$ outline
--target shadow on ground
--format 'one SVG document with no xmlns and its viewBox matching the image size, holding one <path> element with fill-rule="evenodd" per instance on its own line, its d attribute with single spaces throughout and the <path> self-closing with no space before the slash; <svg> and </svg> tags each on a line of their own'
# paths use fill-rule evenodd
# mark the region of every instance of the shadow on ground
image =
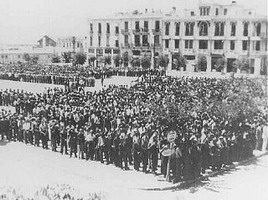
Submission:
<svg viewBox="0 0 268 200">
<path fill-rule="evenodd" d="M 8 142 L 5 140 L 0 140 L 0 146 L 5 146 Z"/>
</svg>

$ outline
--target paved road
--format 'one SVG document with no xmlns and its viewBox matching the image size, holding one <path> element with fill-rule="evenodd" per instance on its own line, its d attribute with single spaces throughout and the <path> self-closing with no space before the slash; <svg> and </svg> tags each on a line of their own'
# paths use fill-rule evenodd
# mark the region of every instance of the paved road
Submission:
<svg viewBox="0 0 268 200">
<path fill-rule="evenodd" d="M 79 160 L 75 158 L 71 158 L 50 151 L 20 143 L 9 143 L 11 144 L 0 145 L 0 160 L 1 158 L 0 170 L 2 173 L 0 180 L 0 188 L 8 186 L 18 188 L 25 193 L 30 195 L 39 188 L 46 185 L 67 184 L 77 189 L 82 193 L 93 192 L 103 192 L 108 200 L 129 199 L 153 199 L 157 200 L 164 199 L 179 200 L 190 199 L 204 199 L 208 200 L 227 199 L 263 199 L 267 199 L 267 185 L 268 180 L 267 171 L 267 155 L 250 164 L 212 178 L 197 187 L 197 191 L 191 194 L 189 188 L 185 190 L 156 192 L 139 190 L 139 188 L 158 187 L 163 187 L 170 186 L 171 183 L 160 181 L 152 175 L 133 171 L 124 171 L 111 165 L 107 166 L 98 162 Z"/>
</svg>

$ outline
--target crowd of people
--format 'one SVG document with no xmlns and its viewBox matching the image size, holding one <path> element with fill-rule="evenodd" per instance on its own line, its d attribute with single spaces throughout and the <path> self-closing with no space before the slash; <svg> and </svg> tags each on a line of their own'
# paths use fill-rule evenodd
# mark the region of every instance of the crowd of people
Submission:
<svg viewBox="0 0 268 200">
<path fill-rule="evenodd" d="M 107 164 L 112 164 L 125 170 L 129 170 L 129 166 L 133 165 L 134 170 L 169 176 L 175 182 L 197 178 L 209 170 L 219 170 L 223 167 L 232 163 L 252 157 L 254 149 L 266 151 L 268 134 L 267 107 L 262 110 L 254 106 L 254 98 L 262 99 L 267 97 L 261 86 L 253 80 L 243 79 L 177 78 L 166 77 L 157 75 L 147 76 L 140 82 L 129 88 L 118 86 L 111 86 L 98 92 L 66 91 L 56 88 L 47 90 L 39 94 L 10 90 L 0 91 L 0 106 L 14 106 L 16 111 L 13 113 L 2 110 L 0 114 L 0 123 L 2 137 L 10 141 L 18 141 L 48 149 L 81 159 L 94 160 Z M 175 141 L 170 141 L 168 135 L 175 131 Z"/>
<path fill-rule="evenodd" d="M 89 66 L 85 67 L 84 66 L 62 65 L 47 65 L 22 63 L 20 64 L 14 64 L 0 65 L 0 79 L 7 80 L 27 82 L 40 83 L 54 84 L 61 85 L 69 85 L 70 83 L 83 81 L 85 87 L 95 87 L 95 79 L 101 79 L 108 78 L 112 76 L 122 76 L 139 77 L 143 75 L 149 74 L 154 75 L 161 74 L 165 74 L 165 71 L 161 70 L 146 70 L 138 68 L 94 68 Z"/>
</svg>

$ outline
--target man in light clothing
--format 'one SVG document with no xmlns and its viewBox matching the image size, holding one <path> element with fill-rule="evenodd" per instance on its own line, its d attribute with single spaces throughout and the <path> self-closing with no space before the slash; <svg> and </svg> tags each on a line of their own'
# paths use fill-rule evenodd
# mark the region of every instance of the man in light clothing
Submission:
<svg viewBox="0 0 268 200">
<path fill-rule="evenodd" d="M 266 122 L 266 123 L 263 127 L 262 139 L 263 139 L 262 147 L 262 151 L 266 151 L 267 149 L 268 134 L 268 122 Z"/>
</svg>

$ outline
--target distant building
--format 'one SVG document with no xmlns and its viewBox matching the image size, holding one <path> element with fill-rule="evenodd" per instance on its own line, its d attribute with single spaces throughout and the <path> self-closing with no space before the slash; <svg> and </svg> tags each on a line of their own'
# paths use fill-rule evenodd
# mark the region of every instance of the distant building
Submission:
<svg viewBox="0 0 268 200">
<path fill-rule="evenodd" d="M 70 52 L 75 53 L 82 52 L 80 53 L 84 52 L 84 43 L 85 39 L 84 37 L 80 37 L 73 36 L 69 37 L 62 37 L 58 38 L 57 43 L 57 52 L 60 54 L 64 52 Z"/>
<path fill-rule="evenodd" d="M 253 10 L 244 8 L 233 1 L 229 5 L 225 5 L 213 3 L 199 3 L 197 10 L 178 10 L 174 7 L 170 13 L 164 13 L 157 11 L 149 11 L 145 8 L 145 12 L 134 11 L 133 13 L 119 13 L 111 17 L 91 19 L 88 20 L 89 33 L 88 38 L 88 47 L 87 52 L 89 63 L 91 57 L 96 57 L 95 65 L 97 65 L 103 56 L 121 54 L 127 51 L 131 57 L 140 57 L 144 55 L 150 56 L 153 64 L 155 59 L 161 54 L 169 56 L 169 69 L 172 69 L 173 57 L 180 52 L 188 60 L 188 66 L 183 70 L 192 71 L 194 66 L 197 62 L 199 56 L 204 56 L 207 62 L 207 66 L 201 70 L 210 72 L 215 70 L 215 64 L 219 58 L 224 58 L 226 62 L 225 72 L 229 72 L 233 71 L 233 64 L 236 59 L 242 56 L 249 58 L 252 69 L 251 73 L 260 74 L 260 69 L 267 66 L 267 31 L 268 25 L 267 16 L 261 16 Z"/>
<path fill-rule="evenodd" d="M 56 53 L 55 49 L 56 45 L 56 42 L 47 36 L 45 36 L 41 38 L 41 39 L 37 41 L 37 44 L 10 44 L 2 45 L 1 49 L 0 50 L 0 63 L 8 64 L 22 62 L 20 63 L 26 62 L 25 59 L 25 54 L 29 54 L 30 57 L 38 57 L 38 63 L 43 64 L 51 63 L 52 56 L 53 57 Z"/>
</svg>

